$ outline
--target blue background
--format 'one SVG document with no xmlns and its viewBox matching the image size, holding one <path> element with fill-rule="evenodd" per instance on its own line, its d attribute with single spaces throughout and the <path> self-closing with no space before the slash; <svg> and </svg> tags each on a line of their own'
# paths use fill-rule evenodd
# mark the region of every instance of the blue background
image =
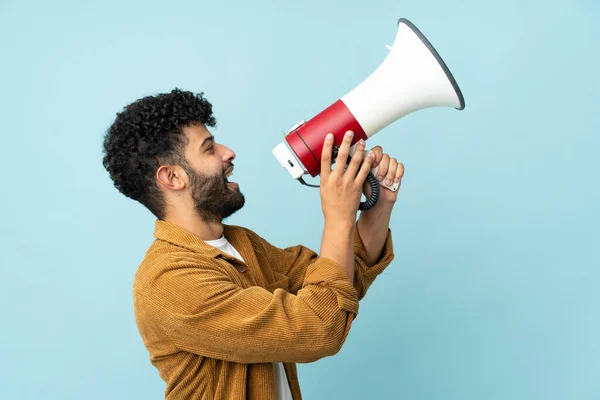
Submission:
<svg viewBox="0 0 600 400">
<path fill-rule="evenodd" d="M 449 66 L 465 95 L 466 109 L 437 108 L 420 111 L 393 123 L 370 140 L 405 163 L 406 173 L 392 222 L 396 259 L 373 286 L 340 354 L 298 368 L 305 399 L 401 398 L 406 399 L 600 399 L 600 262 L 598 161 L 600 88 L 600 7 L 598 1 L 350 1 L 154 2 L 0 1 L 0 87 L 2 192 L 1 267 L 0 399 L 161 399 L 165 386 L 150 363 L 134 321 L 131 291 L 133 275 L 152 239 L 154 218 L 144 207 L 117 192 L 101 164 L 101 138 L 120 108 L 140 97 L 177 88 L 204 93 L 213 104 L 218 123 L 216 138 L 237 152 L 236 177 L 247 200 L 245 208 L 225 222 L 247 226 L 281 247 L 301 243 L 318 250 L 323 224 L 318 191 L 295 183 L 270 154 L 283 132 L 301 119 L 308 119 L 356 86 L 380 64 L 395 36 L 397 18 L 407 17 L 428 37 Z"/>
</svg>

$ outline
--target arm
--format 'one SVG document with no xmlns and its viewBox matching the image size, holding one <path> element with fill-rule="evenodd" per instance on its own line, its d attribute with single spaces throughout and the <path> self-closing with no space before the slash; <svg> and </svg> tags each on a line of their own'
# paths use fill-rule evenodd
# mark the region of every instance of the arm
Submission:
<svg viewBox="0 0 600 400">
<path fill-rule="evenodd" d="M 348 259 L 352 259 L 352 273 L 354 280 L 353 284 L 358 293 L 358 298 L 362 299 L 377 276 L 390 264 L 394 257 L 391 234 L 389 223 L 393 202 L 387 201 L 390 195 L 383 192 L 382 200 L 375 207 L 370 210 L 362 212 L 359 221 L 353 226 L 353 252 L 344 255 Z M 314 252 L 300 245 L 281 249 L 271 245 L 266 241 L 251 231 L 247 231 L 250 238 L 254 239 L 255 247 L 262 247 L 267 263 L 274 268 L 279 268 L 278 272 L 287 276 L 290 284 L 290 290 L 293 294 L 301 287 L 304 279 L 306 266 L 318 255 Z M 372 150 L 373 158 L 367 157 L 364 161 L 364 165 L 379 163 L 379 171 L 386 174 L 391 163 L 388 155 L 382 156 L 381 147 L 377 146 Z M 326 156 L 331 151 L 331 143 L 326 143 L 323 149 L 321 180 L 326 182 L 332 174 L 330 170 L 330 160 Z M 355 155 L 362 154 L 363 145 L 359 145 Z M 370 189 L 369 185 L 365 183 L 364 190 Z M 327 222 L 324 234 L 324 243 L 327 229 Z M 357 157 L 353 157 L 353 161 L 360 161 Z M 340 148 L 340 156 L 344 150 Z"/>
<path fill-rule="evenodd" d="M 185 255 L 175 256 L 134 289 L 135 304 L 141 316 L 140 323 L 151 320 L 154 327 L 159 326 L 179 349 L 207 357 L 242 363 L 281 362 L 309 362 L 337 353 L 346 339 L 352 322 L 358 310 L 357 296 L 346 275 L 337 263 L 321 256 L 308 266 L 303 286 L 295 296 L 282 289 L 277 289 L 272 293 L 258 286 L 243 288 L 219 265 L 219 260 L 206 258 L 203 262 Z"/>
<path fill-rule="evenodd" d="M 264 257 L 263 261 L 279 273 L 288 277 L 290 293 L 295 294 L 303 285 L 308 266 L 316 260 L 319 256 L 316 252 L 302 245 L 291 246 L 283 249 L 271 244 L 253 231 L 244 229 L 255 249 L 259 249 L 260 256 Z M 358 300 L 364 298 L 368 289 L 372 284 L 377 276 L 382 273 L 394 258 L 393 247 L 391 232 L 387 226 L 383 229 L 378 229 L 386 234 L 375 262 L 368 263 L 368 249 L 373 247 L 370 242 L 363 243 L 362 234 L 360 230 L 360 218 L 353 228 L 353 247 L 354 279 L 353 286 L 357 292 Z"/>
<path fill-rule="evenodd" d="M 362 212 L 356 225 L 355 240 L 355 247 L 357 251 L 357 274 L 355 287 L 359 295 L 359 299 L 362 299 L 368 288 L 373 282 L 376 276 L 380 274 L 393 258 L 391 232 L 389 225 L 393 208 L 396 203 L 399 191 L 394 192 L 382 187 L 379 200 L 373 208 Z M 377 178 L 379 182 L 385 180 L 387 185 L 393 183 L 400 183 L 404 174 L 404 165 L 387 154 L 383 154 L 381 146 L 375 146 L 371 152 L 375 158 L 372 166 L 377 167 Z M 366 196 L 370 197 L 370 187 L 366 182 L 362 190 Z"/>
<path fill-rule="evenodd" d="M 362 212 L 357 222 L 357 232 L 363 244 L 364 250 L 364 260 L 368 267 L 372 266 L 379 260 L 390 231 L 389 226 L 392 212 L 393 204 L 386 203 L 378 207 Z"/>
<path fill-rule="evenodd" d="M 397 200 L 399 191 L 392 191 L 382 187 L 380 193 L 380 197 L 378 203 L 370 209 L 362 212 L 357 223 L 358 230 L 364 244 L 365 248 L 366 257 L 365 261 L 369 266 L 375 263 L 385 245 L 388 234 L 390 220 L 393 208 Z M 381 183 L 384 179 L 387 186 L 393 183 L 401 183 L 404 173 L 404 165 L 387 154 L 383 154 L 381 146 L 376 146 L 370 151 L 374 157 L 373 168 L 376 169 L 377 179 Z M 366 182 L 363 187 L 363 192 L 365 196 L 370 197 L 370 186 Z"/>
<path fill-rule="evenodd" d="M 389 224 L 391 210 L 380 213 L 377 209 L 372 209 L 367 211 L 363 211 L 357 222 L 355 233 L 356 274 L 354 287 L 356 288 L 359 300 L 363 299 L 368 289 L 379 275 L 384 271 L 394 258 L 392 236 Z"/>
</svg>

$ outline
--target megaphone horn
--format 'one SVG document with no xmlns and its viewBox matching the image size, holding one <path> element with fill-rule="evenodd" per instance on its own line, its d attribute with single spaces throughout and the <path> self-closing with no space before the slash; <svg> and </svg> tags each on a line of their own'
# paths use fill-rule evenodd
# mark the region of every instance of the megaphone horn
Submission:
<svg viewBox="0 0 600 400">
<path fill-rule="evenodd" d="M 401 17 L 398 22 L 398 29 L 393 46 L 386 46 L 390 51 L 380 66 L 368 77 L 351 91 L 308 121 L 302 121 L 291 128 L 285 136 L 285 140 L 273 149 L 273 153 L 282 166 L 296 179 L 302 180 L 303 174 L 309 174 L 314 177 L 320 174 L 320 161 L 324 138 L 327 133 L 334 133 L 334 145 L 339 146 L 346 131 L 350 130 L 354 132 L 353 144 L 362 139 L 366 140 L 385 127 L 403 116 L 421 109 L 440 106 L 451 107 L 461 110 L 465 107 L 464 99 L 459 87 L 450 71 L 438 53 L 427 39 L 411 22 Z"/>
</svg>

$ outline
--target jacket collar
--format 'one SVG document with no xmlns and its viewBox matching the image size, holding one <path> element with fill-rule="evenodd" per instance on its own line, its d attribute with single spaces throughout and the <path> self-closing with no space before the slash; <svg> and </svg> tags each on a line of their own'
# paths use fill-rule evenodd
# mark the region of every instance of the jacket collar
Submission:
<svg viewBox="0 0 600 400">
<path fill-rule="evenodd" d="M 175 224 L 163 220 L 157 219 L 155 223 L 154 237 L 159 240 L 165 241 L 182 248 L 198 253 L 204 254 L 214 258 L 221 257 L 231 261 L 236 260 L 236 258 L 206 243 L 195 235 L 183 228 Z M 227 240 L 231 242 L 234 247 L 240 244 L 240 240 L 247 239 L 242 231 L 239 227 L 223 224 L 224 231 L 223 233 Z"/>
</svg>

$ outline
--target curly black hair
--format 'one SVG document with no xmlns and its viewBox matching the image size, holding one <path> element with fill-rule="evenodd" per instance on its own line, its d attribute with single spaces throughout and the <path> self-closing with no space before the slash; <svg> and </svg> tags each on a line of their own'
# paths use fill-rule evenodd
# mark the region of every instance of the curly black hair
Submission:
<svg viewBox="0 0 600 400">
<path fill-rule="evenodd" d="M 203 93 L 196 94 L 176 88 L 170 92 L 141 98 L 130 104 L 121 111 L 107 131 L 103 143 L 103 163 L 117 189 L 126 196 L 141 203 L 160 219 L 164 218 L 165 206 L 164 197 L 155 180 L 155 174 L 160 165 L 168 164 L 189 167 L 184 156 L 184 150 L 187 140 L 182 130 L 186 126 L 201 123 L 212 127 L 216 126 L 216 120 L 212 114 L 212 105 L 203 97 Z"/>
</svg>

